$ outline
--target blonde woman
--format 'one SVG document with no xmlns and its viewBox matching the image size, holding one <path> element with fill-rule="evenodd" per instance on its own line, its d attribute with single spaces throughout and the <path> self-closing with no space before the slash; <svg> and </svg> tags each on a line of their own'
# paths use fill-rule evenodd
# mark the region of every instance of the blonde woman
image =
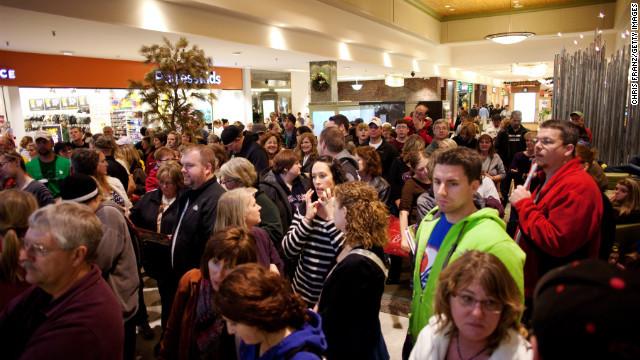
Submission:
<svg viewBox="0 0 640 360">
<path fill-rule="evenodd" d="M 126 165 L 130 176 L 130 184 L 132 180 L 135 185 L 129 195 L 135 194 L 141 196 L 145 194 L 145 183 L 147 176 L 143 168 L 143 164 L 140 159 L 140 153 L 131 145 L 125 145 L 120 147 L 120 154 Z"/>
<path fill-rule="evenodd" d="M 214 233 L 228 226 L 236 225 L 241 226 L 252 231 L 256 242 L 258 262 L 267 268 L 279 274 L 283 274 L 283 263 L 274 245 L 266 232 L 257 226 L 261 222 L 260 211 L 261 207 L 256 202 L 254 195 L 256 189 L 244 188 L 239 188 L 227 192 L 222 195 L 218 202 Z"/>
</svg>

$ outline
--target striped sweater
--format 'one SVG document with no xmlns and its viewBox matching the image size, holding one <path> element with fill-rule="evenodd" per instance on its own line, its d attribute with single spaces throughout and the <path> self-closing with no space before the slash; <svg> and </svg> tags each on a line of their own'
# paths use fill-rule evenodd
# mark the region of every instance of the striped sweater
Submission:
<svg viewBox="0 0 640 360">
<path fill-rule="evenodd" d="M 313 220 L 313 225 L 309 226 L 304 220 L 303 214 L 296 213 L 292 223 L 282 243 L 285 256 L 293 260 L 300 255 L 293 279 L 293 291 L 298 294 L 312 307 L 318 301 L 326 277 L 331 268 L 335 265 L 336 259 L 344 243 L 344 237 L 341 231 L 336 228 L 333 220 L 326 221 L 317 216 Z"/>
</svg>

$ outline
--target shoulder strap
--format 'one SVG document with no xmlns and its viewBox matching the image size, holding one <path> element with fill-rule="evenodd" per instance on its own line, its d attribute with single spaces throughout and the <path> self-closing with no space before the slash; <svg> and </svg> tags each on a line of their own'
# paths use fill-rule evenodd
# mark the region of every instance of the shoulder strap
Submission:
<svg viewBox="0 0 640 360">
<path fill-rule="evenodd" d="M 380 268 L 387 278 L 388 272 L 384 264 L 380 258 L 375 254 L 369 250 L 363 249 L 357 248 L 359 249 L 354 249 L 350 251 L 349 255 L 353 254 L 357 254 L 363 256 L 364 256 L 375 262 Z"/>
</svg>

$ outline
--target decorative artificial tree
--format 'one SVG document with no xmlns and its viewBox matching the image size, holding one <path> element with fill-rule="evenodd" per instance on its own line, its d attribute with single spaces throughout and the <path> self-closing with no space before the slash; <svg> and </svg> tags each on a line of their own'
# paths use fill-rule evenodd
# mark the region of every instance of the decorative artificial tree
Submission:
<svg viewBox="0 0 640 360">
<path fill-rule="evenodd" d="M 140 95 L 141 103 L 147 108 L 144 112 L 144 125 L 156 121 L 161 123 L 164 129 L 169 131 L 176 130 L 178 126 L 186 130 L 189 122 L 197 123 L 199 128 L 204 125 L 204 113 L 194 108 L 192 100 L 200 100 L 212 103 L 216 98 L 209 88 L 211 84 L 219 83 L 219 79 L 211 69 L 213 62 L 211 58 L 206 56 L 203 50 L 194 45 L 190 48 L 188 40 L 182 36 L 174 45 L 164 36 L 161 45 L 155 44 L 148 46 L 141 46 L 140 53 L 145 57 L 144 64 L 154 64 L 153 69 L 145 75 L 143 81 L 134 81 L 129 79 L 129 92 L 138 91 Z M 197 90 L 209 89 L 209 94 Z"/>
</svg>

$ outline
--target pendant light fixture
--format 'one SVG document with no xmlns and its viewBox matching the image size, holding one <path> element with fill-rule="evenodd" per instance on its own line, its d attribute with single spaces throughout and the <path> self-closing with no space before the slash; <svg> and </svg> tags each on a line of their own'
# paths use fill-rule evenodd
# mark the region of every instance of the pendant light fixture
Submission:
<svg viewBox="0 0 640 360">
<path fill-rule="evenodd" d="M 353 89 L 353 90 L 357 91 L 361 90 L 362 86 L 363 86 L 362 84 L 358 84 L 358 80 L 356 78 L 356 84 L 352 84 L 351 86 Z"/>
<path fill-rule="evenodd" d="M 512 16 L 512 5 L 510 0 L 509 25 L 509 31 L 505 32 L 492 34 L 485 36 L 485 39 L 494 41 L 494 42 L 507 45 L 517 43 L 522 41 L 531 36 L 536 35 L 532 32 L 511 32 Z"/>
</svg>

